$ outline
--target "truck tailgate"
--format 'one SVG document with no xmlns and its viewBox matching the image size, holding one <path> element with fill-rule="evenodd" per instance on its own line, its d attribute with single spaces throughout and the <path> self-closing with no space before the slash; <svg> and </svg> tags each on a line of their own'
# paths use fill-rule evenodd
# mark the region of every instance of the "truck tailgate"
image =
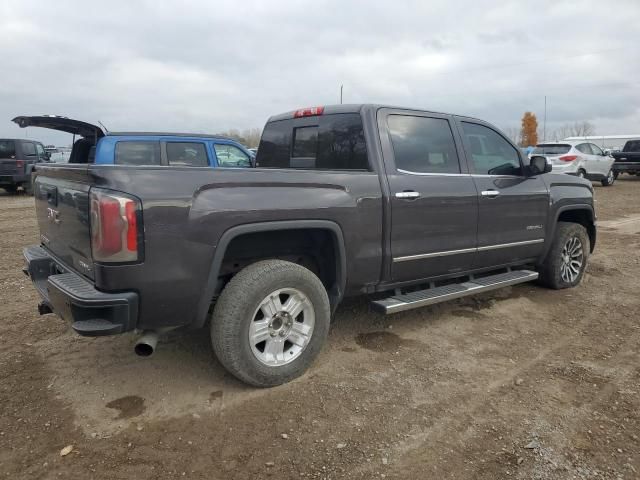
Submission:
<svg viewBox="0 0 640 480">
<path fill-rule="evenodd" d="M 73 269 L 87 278 L 93 279 L 93 265 L 91 253 L 89 207 L 89 178 L 87 165 L 58 165 L 39 168 L 34 185 L 34 193 L 37 218 L 42 245 L 68 267 Z"/>
</svg>

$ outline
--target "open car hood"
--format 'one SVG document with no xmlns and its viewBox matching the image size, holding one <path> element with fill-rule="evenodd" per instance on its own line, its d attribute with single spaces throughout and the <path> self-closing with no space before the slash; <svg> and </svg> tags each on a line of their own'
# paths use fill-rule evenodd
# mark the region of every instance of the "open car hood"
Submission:
<svg viewBox="0 0 640 480">
<path fill-rule="evenodd" d="M 21 116 L 15 117 L 12 121 L 22 128 L 29 127 L 38 127 L 51 129 L 66 132 L 88 138 L 101 138 L 106 134 L 101 127 L 88 123 L 64 117 L 51 115 L 44 115 L 42 116 Z"/>
</svg>

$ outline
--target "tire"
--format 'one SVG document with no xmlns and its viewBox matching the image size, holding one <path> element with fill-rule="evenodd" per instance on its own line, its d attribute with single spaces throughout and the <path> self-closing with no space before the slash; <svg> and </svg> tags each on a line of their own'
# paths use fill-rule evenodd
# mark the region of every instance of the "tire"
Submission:
<svg viewBox="0 0 640 480">
<path fill-rule="evenodd" d="M 2 187 L 7 193 L 12 194 L 16 194 L 17 192 L 17 186 L 13 185 L 9 185 Z"/>
<path fill-rule="evenodd" d="M 580 178 L 586 178 L 586 171 L 582 169 L 581 169 L 577 172 L 577 176 Z"/>
<path fill-rule="evenodd" d="M 28 182 L 21 185 L 25 194 L 29 196 L 33 196 L 33 185 L 31 181 Z"/>
<path fill-rule="evenodd" d="M 587 266 L 590 249 L 590 241 L 586 230 L 581 224 L 566 222 L 559 222 L 556 228 L 555 236 L 552 244 L 543 263 L 539 269 L 539 282 L 548 288 L 559 289 L 575 287 L 582 279 Z M 581 257 L 572 257 L 579 265 L 573 263 L 571 269 L 567 270 L 568 264 L 567 254 L 572 255 L 578 252 L 574 249 L 578 241 Z"/>
<path fill-rule="evenodd" d="M 214 308 L 211 324 L 211 337 L 213 350 L 220 363 L 234 376 L 244 382 L 257 387 L 270 387 L 285 383 L 303 374 L 319 353 L 328 335 L 330 323 L 330 306 L 327 292 L 319 278 L 309 270 L 294 263 L 278 260 L 265 260 L 249 265 L 232 278 L 220 295 Z"/>
<path fill-rule="evenodd" d="M 613 185 L 617 177 L 617 174 L 612 170 L 610 170 L 607 175 L 605 179 L 601 180 L 602 187 L 603 186 L 609 186 Z"/>
</svg>

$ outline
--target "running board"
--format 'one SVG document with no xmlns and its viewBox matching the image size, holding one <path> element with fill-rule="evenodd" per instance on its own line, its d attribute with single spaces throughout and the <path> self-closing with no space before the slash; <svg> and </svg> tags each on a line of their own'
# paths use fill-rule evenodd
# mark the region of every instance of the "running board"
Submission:
<svg viewBox="0 0 640 480">
<path fill-rule="evenodd" d="M 473 279 L 463 283 L 446 285 L 408 293 L 390 296 L 384 299 L 371 302 L 373 309 L 381 313 L 388 314 L 404 311 L 472 295 L 535 280 L 538 278 L 538 273 L 530 270 L 515 270 L 504 273 Z"/>
</svg>

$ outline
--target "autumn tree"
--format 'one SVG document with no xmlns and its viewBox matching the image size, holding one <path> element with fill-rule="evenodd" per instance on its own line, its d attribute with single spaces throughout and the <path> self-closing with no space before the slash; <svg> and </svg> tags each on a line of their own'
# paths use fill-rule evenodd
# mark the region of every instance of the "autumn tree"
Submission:
<svg viewBox="0 0 640 480">
<path fill-rule="evenodd" d="M 531 112 L 525 112 L 522 119 L 520 136 L 521 142 L 521 146 L 525 147 L 530 146 L 535 146 L 538 142 L 538 136 L 537 132 L 538 124 L 537 119 L 535 114 Z"/>
</svg>

